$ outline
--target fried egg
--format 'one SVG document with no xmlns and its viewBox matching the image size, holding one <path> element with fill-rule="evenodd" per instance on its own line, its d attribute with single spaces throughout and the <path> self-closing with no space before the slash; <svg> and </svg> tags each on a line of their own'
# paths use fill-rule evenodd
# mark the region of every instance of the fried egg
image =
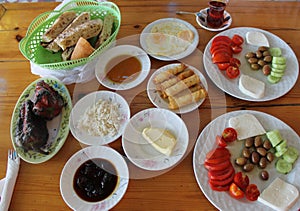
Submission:
<svg viewBox="0 0 300 211">
<path fill-rule="evenodd" d="M 171 56 L 179 54 L 185 51 L 189 46 L 193 42 L 194 36 L 193 32 L 187 27 L 183 24 L 173 21 L 167 21 L 162 23 L 154 25 L 150 31 L 149 35 L 147 36 L 146 41 L 147 47 L 149 52 L 155 55 L 164 56 Z"/>
</svg>

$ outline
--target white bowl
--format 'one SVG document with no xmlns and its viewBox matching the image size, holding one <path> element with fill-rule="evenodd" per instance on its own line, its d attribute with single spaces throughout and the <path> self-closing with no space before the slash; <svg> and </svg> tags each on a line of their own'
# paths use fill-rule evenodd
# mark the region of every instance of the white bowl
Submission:
<svg viewBox="0 0 300 211">
<path fill-rule="evenodd" d="M 89 210 L 97 210 L 94 208 L 98 207 L 102 210 L 108 210 L 112 208 L 121 200 L 125 193 L 127 189 L 129 181 L 129 172 L 127 164 L 123 157 L 119 153 L 113 149 L 109 147 L 103 146 L 89 146 L 77 152 L 68 160 L 63 169 L 61 174 L 60 181 L 60 190 L 62 197 L 68 206 L 74 210 L 80 211 Z M 88 202 L 80 198 L 76 193 L 74 189 L 73 184 L 74 176 L 78 168 L 85 162 L 89 160 L 96 158 L 100 158 L 104 159 L 108 161 L 114 166 L 116 170 L 118 175 L 118 179 L 117 184 L 112 194 L 103 200 L 96 202 Z"/>
<path fill-rule="evenodd" d="M 97 91 L 89 94 L 80 99 L 75 105 L 71 112 L 70 119 L 70 129 L 73 136 L 80 142 L 87 145 L 103 145 L 108 144 L 114 141 L 119 138 L 122 134 L 124 130 L 125 126 L 129 120 L 130 116 L 130 109 L 128 104 L 126 100 L 120 95 L 114 92 L 108 91 Z M 111 136 L 112 135 L 98 136 L 91 135 L 86 131 L 78 128 L 78 122 L 83 115 L 90 106 L 96 104 L 100 99 L 114 103 L 118 104 L 118 110 L 121 118 L 120 122 L 120 126 L 115 135 Z"/>
<path fill-rule="evenodd" d="M 165 109 L 154 108 L 150 108 L 141 111 L 133 116 L 130 120 L 125 129 L 124 133 L 122 137 L 122 145 L 125 153 L 130 161 L 137 166 L 143 169 L 150 170 L 163 170 L 169 168 L 173 166 L 180 161 L 185 154 L 187 149 L 189 140 L 189 136 L 187 128 L 185 124 L 181 118 L 173 112 Z M 177 138 L 177 142 L 170 156 L 165 155 L 159 152 L 150 144 L 143 138 L 142 133 L 143 129 L 150 126 L 165 129 L 170 131 Z"/>
<path fill-rule="evenodd" d="M 127 90 L 137 86 L 138 85 L 143 82 L 148 75 L 150 71 L 151 65 L 150 59 L 146 52 L 145 52 L 140 48 L 136 46 L 130 45 L 120 45 L 115 47 L 114 47 L 104 52 L 99 58 L 96 65 L 95 69 L 95 73 L 96 77 L 99 82 L 99 83 L 108 88 L 114 90 Z M 137 77 L 133 80 L 129 82 L 117 83 L 107 78 L 106 75 L 107 74 L 106 69 L 107 64 L 109 63 L 111 59 L 122 55 L 128 55 L 136 57 L 139 60 L 141 64 L 141 71 Z"/>
</svg>

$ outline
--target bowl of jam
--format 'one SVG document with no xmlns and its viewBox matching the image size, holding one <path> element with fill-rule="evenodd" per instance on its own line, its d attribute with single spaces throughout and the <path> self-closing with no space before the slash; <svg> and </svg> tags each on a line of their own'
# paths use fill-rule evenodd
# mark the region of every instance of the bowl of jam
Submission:
<svg viewBox="0 0 300 211">
<path fill-rule="evenodd" d="M 62 197 L 68 206 L 74 210 L 87 210 L 99 207 L 104 210 L 108 210 L 112 208 L 121 200 L 127 189 L 129 181 L 129 173 L 127 164 L 123 157 L 118 152 L 111 148 L 106 146 L 91 146 L 82 149 L 76 153 L 68 160 L 63 169 L 60 180 L 60 189 Z"/>
</svg>

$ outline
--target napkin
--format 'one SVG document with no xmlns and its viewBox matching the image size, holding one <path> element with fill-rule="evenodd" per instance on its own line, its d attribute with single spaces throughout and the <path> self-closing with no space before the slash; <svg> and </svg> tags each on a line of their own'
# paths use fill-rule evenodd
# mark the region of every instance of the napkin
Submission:
<svg viewBox="0 0 300 211">
<path fill-rule="evenodd" d="M 13 160 L 13 159 L 8 158 L 7 169 L 6 173 L 6 177 L 1 180 L 0 181 L 0 211 L 7 211 L 9 207 L 15 184 L 18 174 L 20 162 L 20 159 L 17 155 L 17 158 Z"/>
</svg>

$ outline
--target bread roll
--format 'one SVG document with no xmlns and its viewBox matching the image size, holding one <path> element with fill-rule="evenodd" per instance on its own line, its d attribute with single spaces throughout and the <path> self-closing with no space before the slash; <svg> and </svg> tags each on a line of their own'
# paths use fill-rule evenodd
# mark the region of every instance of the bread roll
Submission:
<svg viewBox="0 0 300 211">
<path fill-rule="evenodd" d="M 103 26 L 103 21 L 100 19 L 94 19 L 96 20 L 92 20 L 85 22 L 85 23 L 75 27 L 76 28 L 71 28 L 67 30 L 60 34 L 59 35 L 56 39 L 56 43 L 64 50 L 68 47 L 72 46 L 76 44 L 80 37 L 84 37 L 82 38 L 87 39 L 97 36 L 100 32 Z"/>
<path fill-rule="evenodd" d="M 42 39 L 43 42 L 50 42 L 56 38 L 76 17 L 76 13 L 72 11 L 68 11 L 63 13 L 55 20 L 55 21 L 49 29 L 43 34 Z"/>
<path fill-rule="evenodd" d="M 109 38 L 112 32 L 112 30 L 114 19 L 113 15 L 109 14 L 107 14 L 104 18 L 103 30 L 101 32 L 97 41 L 95 45 L 95 48 L 97 48 L 104 42 Z"/>
<path fill-rule="evenodd" d="M 87 40 L 81 37 L 80 38 L 77 43 L 71 56 L 71 60 L 79 59 L 81 58 L 85 58 L 92 54 L 94 51 L 95 50 L 90 44 Z"/>
</svg>

